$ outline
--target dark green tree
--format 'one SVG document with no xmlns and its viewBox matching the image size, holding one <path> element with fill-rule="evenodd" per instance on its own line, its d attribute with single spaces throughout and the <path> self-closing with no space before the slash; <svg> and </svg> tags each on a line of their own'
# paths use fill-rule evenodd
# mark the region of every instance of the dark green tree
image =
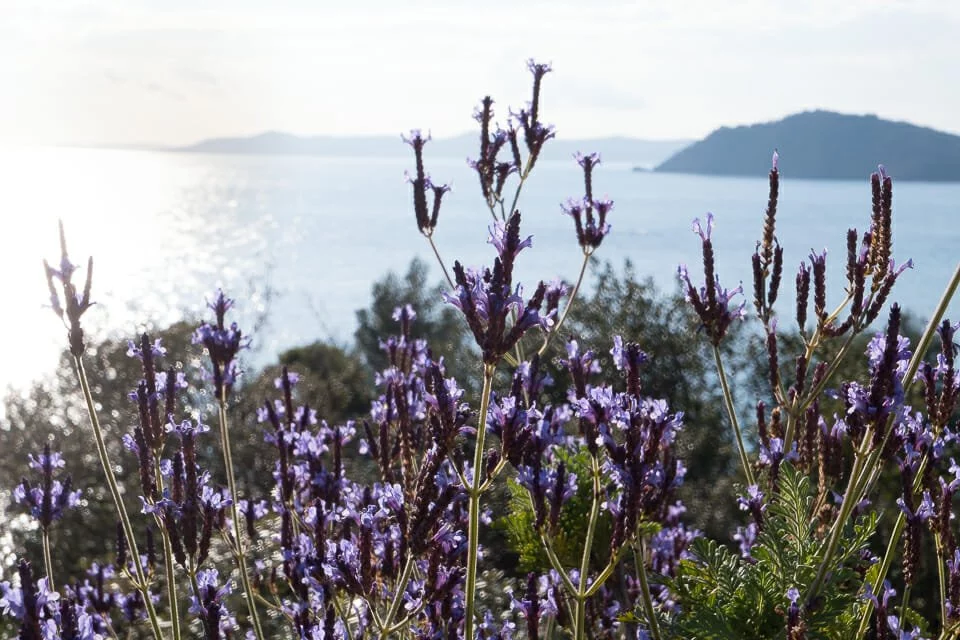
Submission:
<svg viewBox="0 0 960 640">
<path fill-rule="evenodd" d="M 426 340 L 436 355 L 444 357 L 448 373 L 469 391 L 479 391 L 477 380 L 480 376 L 477 356 L 473 353 L 472 338 L 468 341 L 466 326 L 458 310 L 441 298 L 441 287 L 428 284 L 428 267 L 422 260 L 414 258 L 403 276 L 390 272 L 371 286 L 371 307 L 356 311 L 358 325 L 355 334 L 357 348 L 370 368 L 377 371 L 387 366 L 387 359 L 379 345 L 385 337 L 398 334 L 398 326 L 391 316 L 397 307 L 410 303 L 418 315 L 412 327 L 412 337 Z"/>
</svg>

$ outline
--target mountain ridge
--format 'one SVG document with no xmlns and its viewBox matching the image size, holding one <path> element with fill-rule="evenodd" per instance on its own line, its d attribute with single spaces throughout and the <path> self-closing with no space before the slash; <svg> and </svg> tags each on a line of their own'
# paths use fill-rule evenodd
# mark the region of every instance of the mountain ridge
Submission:
<svg viewBox="0 0 960 640">
<path fill-rule="evenodd" d="M 716 129 L 703 139 L 682 149 L 655 167 L 656 172 L 735 176 L 763 176 L 769 168 L 769 159 L 774 148 L 780 153 L 780 167 L 784 176 L 815 179 L 863 179 L 876 169 L 877 164 L 884 164 L 893 177 L 904 180 L 948 182 L 960 181 L 960 136 L 907 122 L 882 119 L 873 114 L 863 115 L 846 114 L 824 110 L 814 110 L 792 114 L 776 121 Z"/>
<path fill-rule="evenodd" d="M 210 138 L 191 145 L 173 148 L 173 152 L 270 155 L 408 157 L 410 149 L 402 144 L 400 136 L 373 135 L 363 136 L 300 135 L 277 131 L 267 131 L 250 136 Z M 648 140 L 623 136 L 606 136 L 596 138 L 551 140 L 544 148 L 542 158 L 548 160 L 565 160 L 578 150 L 584 153 L 599 152 L 604 161 L 654 166 L 693 141 L 689 140 Z M 478 134 L 466 133 L 451 137 L 433 138 L 424 151 L 426 156 L 462 158 L 477 156 Z"/>
</svg>

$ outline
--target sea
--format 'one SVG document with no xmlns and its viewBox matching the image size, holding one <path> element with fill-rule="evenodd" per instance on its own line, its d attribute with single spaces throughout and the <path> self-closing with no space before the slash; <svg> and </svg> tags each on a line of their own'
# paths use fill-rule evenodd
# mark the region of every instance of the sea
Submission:
<svg viewBox="0 0 960 640">
<path fill-rule="evenodd" d="M 91 334 L 129 337 L 186 317 L 203 317 L 205 305 L 219 286 L 237 301 L 236 321 L 244 328 L 257 327 L 249 367 L 260 367 L 285 348 L 323 339 L 349 345 L 356 325 L 356 311 L 370 304 L 372 283 L 389 272 L 404 273 L 415 256 L 431 264 L 433 280 L 441 282 L 431 247 L 417 230 L 405 171 L 412 170 L 412 158 L 215 155 L 173 152 L 66 148 L 0 149 L 0 302 L 0 388 L 21 388 L 52 370 L 65 347 L 65 330 L 50 306 L 41 260 L 59 261 L 58 219 L 65 225 L 71 261 L 83 265 L 93 256 L 93 308 L 84 316 Z M 638 172 L 626 164 L 601 164 L 594 177 L 594 192 L 614 199 L 611 232 L 595 255 L 620 267 L 626 260 L 665 291 L 676 290 L 678 264 L 686 263 L 696 275 L 701 249 L 690 223 L 712 211 L 718 272 L 724 286 L 751 285 L 750 257 L 761 231 L 767 196 L 767 177 L 736 178 Z M 897 182 L 894 175 L 894 255 L 897 263 L 914 260 L 892 297 L 917 318 L 928 318 L 960 258 L 960 184 Z M 843 297 L 846 230 L 869 225 L 871 196 L 868 175 L 856 182 L 793 179 L 783 174 L 776 231 L 786 253 L 782 308 L 791 309 L 795 267 L 812 251 L 828 250 L 828 304 L 836 305 Z M 518 277 L 530 290 L 540 279 L 575 278 L 582 256 L 570 217 L 561 214 L 561 202 L 584 193 L 580 168 L 572 161 L 539 163 L 521 194 L 522 232 L 533 236 L 533 245 L 518 260 Z M 446 264 L 490 265 L 495 250 L 487 242 L 491 220 L 474 173 L 461 158 L 427 158 L 427 168 L 434 181 L 450 183 L 434 238 Z M 960 320 L 960 299 L 950 305 L 949 316 Z"/>
</svg>

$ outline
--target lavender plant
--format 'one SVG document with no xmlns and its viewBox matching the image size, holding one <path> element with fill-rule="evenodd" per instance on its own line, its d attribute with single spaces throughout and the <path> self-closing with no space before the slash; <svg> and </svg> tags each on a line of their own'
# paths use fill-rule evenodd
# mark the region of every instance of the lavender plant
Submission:
<svg viewBox="0 0 960 640">
<path fill-rule="evenodd" d="M 710 540 L 685 523 L 686 506 L 676 496 L 686 473 L 677 442 L 684 428 L 683 410 L 647 392 L 644 379 L 659 364 L 639 342 L 607 335 L 613 371 L 568 328 L 567 321 L 579 297 L 587 264 L 609 233 L 613 201 L 595 196 L 596 154 L 578 155 L 584 194 L 563 204 L 582 262 L 575 283 L 541 280 L 528 295 L 515 276 L 517 260 L 534 245 L 519 207 L 522 190 L 555 130 L 542 121 L 541 87 L 551 67 L 530 61 L 532 100 L 497 126 L 491 97 L 483 97 L 475 115 L 480 127 L 479 155 L 470 161 L 492 220 L 487 239 L 496 253 L 488 267 L 447 266 L 435 237 L 448 187 L 434 183 L 426 170 L 429 138 L 416 130 L 403 139 L 413 148 L 412 199 L 417 229 L 429 242 L 449 286 L 443 295 L 475 344 L 479 396 L 473 399 L 430 343 L 414 337 L 418 311 L 404 304 L 394 311 L 396 333 L 380 341 L 383 356 L 369 411 L 361 420 L 328 421 L 309 402 L 292 367 L 280 367 L 271 396 L 257 399 L 256 425 L 239 420 L 242 429 L 259 429 L 273 466 L 268 495 L 242 490 L 233 453 L 230 411 L 245 391 L 238 358 L 250 340 L 228 316 L 235 303 L 219 291 L 210 306 L 215 318 L 195 329 L 194 340 L 209 356 L 205 380 L 188 380 L 162 342 L 142 333 L 128 348 L 142 375 L 130 388 L 137 421 L 122 439 L 140 486 L 138 500 L 121 492 L 84 362 L 88 349 L 81 320 L 92 305 L 92 260 L 82 290 L 76 287 L 62 228 L 59 269 L 45 265 L 53 310 L 66 323 L 68 347 L 117 519 L 114 562 L 92 564 L 82 579 L 54 581 L 49 530 L 80 495 L 56 475 L 64 460 L 50 448 L 30 460 L 40 483 L 22 482 L 13 495 L 37 520 L 43 540 L 45 575 L 39 578 L 26 557 L 18 565 L 18 582 L 0 584 L 0 612 L 17 620 L 19 638 L 184 637 L 396 638 L 815 638 L 960 636 L 960 554 L 952 528 L 953 498 L 960 484 L 952 425 L 960 396 L 954 325 L 941 317 L 960 280 L 960 267 L 915 349 L 901 334 L 901 311 L 887 301 L 909 261 L 897 267 L 892 258 L 892 181 L 882 167 L 871 179 L 873 209 L 867 232 L 847 234 L 845 298 L 832 312 L 826 301 L 826 253 L 813 253 L 798 267 L 795 313 L 801 348 L 790 353 L 777 312 L 784 258 L 776 230 L 780 175 L 775 153 L 763 229 L 753 260 L 753 306 L 762 331 L 769 391 L 756 405 L 756 440 L 746 438 L 721 349 L 747 315 L 742 288 L 724 288 L 715 270 L 712 215 L 693 223 L 702 251 L 703 285 L 680 266 L 680 283 L 712 352 L 720 392 L 741 463 L 743 526 L 727 541 Z M 524 572 L 508 586 L 509 606 L 487 592 L 482 576 L 496 488 L 506 486 L 512 497 L 512 527 L 535 546 Z M 884 505 L 869 504 L 885 468 L 898 473 L 897 518 L 882 558 L 872 553 Z M 924 621 L 912 607 L 911 594 L 922 556 L 933 557 L 939 574 L 940 617 Z M 866 345 L 866 379 L 836 380 L 859 337 L 882 317 L 886 326 Z M 200 452 L 215 446 L 206 422 L 216 411 L 222 468 Z M 899 607 L 889 574 L 895 559 L 901 562 Z M 941 345 L 933 363 L 923 360 L 936 333 Z M 186 402 L 206 390 L 213 404 Z"/>
</svg>

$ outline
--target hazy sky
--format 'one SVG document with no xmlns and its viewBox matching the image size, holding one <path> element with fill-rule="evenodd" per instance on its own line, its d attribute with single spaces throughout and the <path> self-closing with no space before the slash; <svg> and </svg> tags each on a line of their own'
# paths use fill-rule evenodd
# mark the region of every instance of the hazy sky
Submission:
<svg viewBox="0 0 960 640">
<path fill-rule="evenodd" d="M 700 137 L 717 126 L 771 120 L 802 109 L 824 108 L 904 120 L 960 133 L 960 1 L 938 1 L 669 1 L 488 0 L 484 2 L 375 0 L 348 2 L 132 0 L 0 0 L 0 143 L 123 143 L 184 144 L 206 137 L 282 130 L 305 134 L 393 134 L 418 126 L 442 136 L 470 130 L 473 105 L 487 92 L 497 100 L 501 112 L 528 99 L 529 78 L 523 63 L 530 56 L 555 64 L 544 88 L 544 116 L 565 138 L 617 134 L 659 139 Z"/>
</svg>

